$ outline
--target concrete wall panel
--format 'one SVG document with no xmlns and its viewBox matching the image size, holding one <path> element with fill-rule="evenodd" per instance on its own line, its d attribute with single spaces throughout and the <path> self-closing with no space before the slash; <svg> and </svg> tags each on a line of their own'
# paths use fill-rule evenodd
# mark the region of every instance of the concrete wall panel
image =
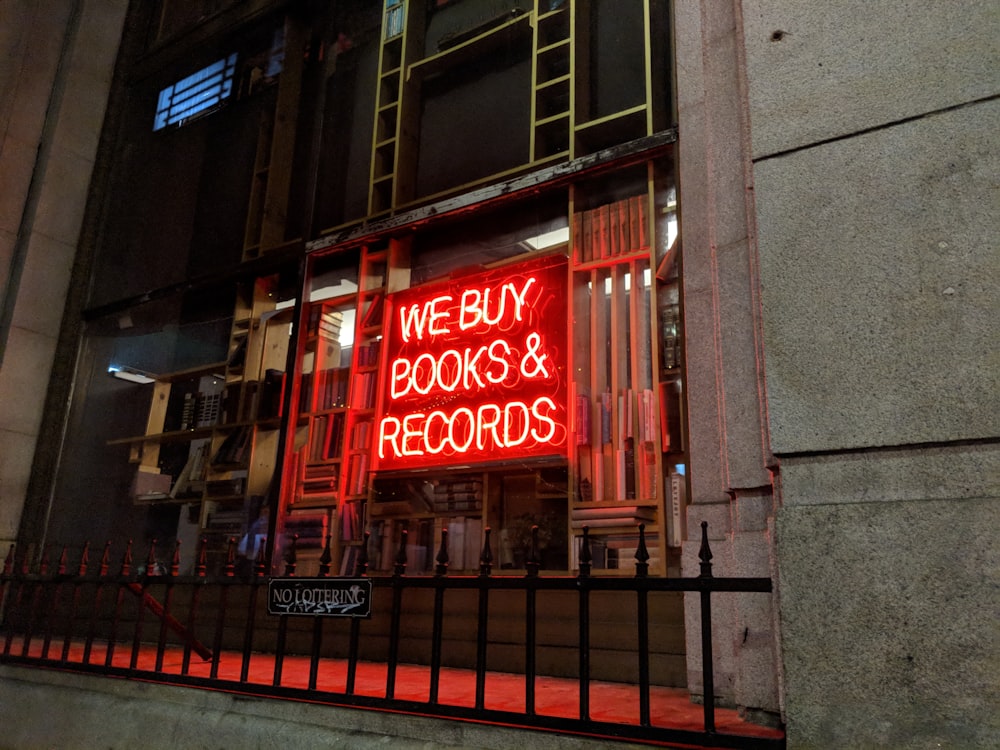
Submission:
<svg viewBox="0 0 1000 750">
<path fill-rule="evenodd" d="M 992 0 L 929 3 L 910 0 L 830 2 L 826 0 L 747 0 L 742 2 L 754 159 L 1000 93 L 1000 6 Z"/>
<path fill-rule="evenodd" d="M 1000 506 L 993 500 L 862 503 L 783 508 L 777 518 L 777 547 L 781 587 L 781 631 L 785 670 L 789 747 L 916 748 L 940 747 L 983 748 L 1000 746 L 1000 671 L 1000 634 L 995 617 L 1000 609 L 1000 555 L 995 530 L 1000 527 Z"/>
<path fill-rule="evenodd" d="M 1000 173 L 1000 154 L 995 147 L 995 126 L 1000 116 L 1000 100 L 977 104 L 758 163 L 755 171 L 768 395 L 774 453 L 996 437 L 1000 410 L 1000 354 L 996 334 L 1000 311 L 1000 203 L 996 199 L 996 175 Z"/>
</svg>

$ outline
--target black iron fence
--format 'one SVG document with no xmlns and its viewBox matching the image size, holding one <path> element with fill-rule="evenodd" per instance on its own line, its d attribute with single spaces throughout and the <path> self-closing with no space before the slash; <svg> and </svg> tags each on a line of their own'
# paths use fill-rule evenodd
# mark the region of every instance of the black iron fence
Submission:
<svg viewBox="0 0 1000 750">
<path fill-rule="evenodd" d="M 36 565 L 10 548 L 0 578 L 1 662 L 77 671 L 280 698 L 394 711 L 659 744 L 672 743 L 709 747 L 784 748 L 783 734 L 748 726 L 717 726 L 712 647 L 712 595 L 728 592 L 771 592 L 771 579 L 713 577 L 706 523 L 702 524 L 701 575 L 690 578 L 649 577 L 644 530 L 640 525 L 634 577 L 592 577 L 589 532 L 584 528 L 577 576 L 541 576 L 536 555 L 529 553 L 525 576 L 493 576 L 490 531 L 486 530 L 479 575 L 448 576 L 447 536 L 444 532 L 434 575 L 407 576 L 405 531 L 391 576 L 369 578 L 363 546 L 353 578 L 331 578 L 329 547 L 324 551 L 317 579 L 296 578 L 295 544 L 291 548 L 282 578 L 267 578 L 265 560 L 259 556 L 248 579 L 236 575 L 235 540 L 231 540 L 222 576 L 208 577 L 203 541 L 193 575 L 179 575 L 179 548 L 175 545 L 170 566 L 157 565 L 154 541 L 143 566 L 134 565 L 130 544 L 113 570 L 109 542 L 95 566 L 85 545 L 73 567 L 64 548 L 54 565 L 45 554 Z M 677 592 L 695 592 L 700 598 L 703 699 L 699 726 L 689 726 L 664 714 L 660 682 L 650 668 L 650 605 L 656 596 L 678 596 Z M 610 716 L 598 706 L 603 685 L 592 677 L 592 624 L 602 612 L 591 612 L 604 591 L 629 598 L 634 616 L 634 684 L 628 685 L 638 711 L 631 717 Z M 576 632 L 564 634 L 576 651 L 573 698 L 557 708 L 539 705 L 538 685 L 544 678 L 537 661 L 540 598 L 557 596 L 575 602 Z M 517 675 L 499 675 L 488 669 L 492 596 L 518 597 L 524 620 Z M 462 597 L 464 614 L 475 625 L 474 653 L 465 671 L 445 667 L 442 656 L 449 597 Z M 400 643 L 415 636 L 404 597 L 419 593 L 430 607 L 428 656 L 419 667 L 417 694 L 412 689 L 416 665 L 400 655 Z M 370 607 L 373 597 L 381 606 L 383 648 L 373 660 L 366 630 L 374 629 Z M 507 700 L 487 700 L 487 684 L 502 677 L 517 679 L 497 684 Z M 456 698 L 455 687 L 466 679 L 465 699 Z"/>
</svg>

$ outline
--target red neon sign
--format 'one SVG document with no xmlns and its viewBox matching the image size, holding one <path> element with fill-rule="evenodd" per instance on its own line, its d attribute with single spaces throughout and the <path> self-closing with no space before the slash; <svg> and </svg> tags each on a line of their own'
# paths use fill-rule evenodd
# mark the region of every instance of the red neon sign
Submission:
<svg viewBox="0 0 1000 750">
<path fill-rule="evenodd" d="M 397 470 L 539 456 L 565 455 L 567 438 L 566 365 L 567 259 L 551 257 L 396 293 L 389 300 L 386 351 L 390 354 L 376 437 L 375 464 L 379 470 Z"/>
</svg>

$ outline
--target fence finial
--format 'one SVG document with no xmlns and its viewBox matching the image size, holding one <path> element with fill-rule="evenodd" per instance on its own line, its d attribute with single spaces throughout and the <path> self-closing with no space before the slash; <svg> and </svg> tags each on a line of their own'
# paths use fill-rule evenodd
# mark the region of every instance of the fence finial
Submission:
<svg viewBox="0 0 1000 750">
<path fill-rule="evenodd" d="M 648 561 L 650 557 L 646 546 L 645 535 L 645 524 L 639 524 L 638 528 L 639 532 L 639 543 L 635 554 L 636 564 L 636 577 L 641 578 L 647 577 L 649 568 Z"/>
<path fill-rule="evenodd" d="M 145 576 L 155 576 L 159 574 L 156 558 L 156 553 L 157 539 L 153 538 L 150 545 L 145 568 Z"/>
<path fill-rule="evenodd" d="M 200 578 L 205 578 L 207 571 L 207 552 L 208 538 L 203 536 L 200 540 L 195 571 L 196 575 Z"/>
<path fill-rule="evenodd" d="M 68 546 L 64 544 L 57 565 L 57 575 L 61 576 L 65 576 L 67 571 L 68 550 Z"/>
<path fill-rule="evenodd" d="M 330 574 L 332 559 L 332 555 L 330 543 L 331 541 L 331 535 L 326 533 L 325 538 L 323 551 L 319 559 L 319 569 L 318 573 L 319 577 L 326 577 Z"/>
<path fill-rule="evenodd" d="M 285 557 L 285 566 L 284 575 L 288 577 L 294 577 L 297 567 L 297 546 L 299 535 L 294 533 L 291 538 L 290 544 Z"/>
<path fill-rule="evenodd" d="M 592 557 L 591 544 L 589 534 L 589 526 L 585 525 L 582 530 L 583 534 L 581 541 L 581 546 L 579 558 L 579 569 L 578 573 L 579 577 L 589 577 L 592 566 Z"/>
<path fill-rule="evenodd" d="M 448 542 L 449 532 L 447 528 L 442 528 L 441 537 L 441 542 L 440 547 L 435 559 L 437 563 L 435 570 L 435 576 L 442 577 L 447 575 L 449 565 Z"/>
<path fill-rule="evenodd" d="M 132 558 L 132 548 L 133 540 L 129 538 L 123 557 L 119 574 L 123 577 L 129 576 L 131 572 Z"/>
<path fill-rule="evenodd" d="M 540 562 L 538 552 L 538 541 L 539 527 L 533 524 L 530 531 L 530 538 L 529 547 L 525 564 L 527 577 L 537 577 L 540 569 Z"/>
<path fill-rule="evenodd" d="M 180 555 L 180 551 L 181 539 L 175 539 L 174 549 L 169 572 L 170 577 L 175 577 L 179 575 Z"/>
<path fill-rule="evenodd" d="M 366 530 L 363 535 L 363 541 L 357 557 L 354 574 L 357 576 L 367 576 L 369 562 L 368 553 L 369 540 L 371 535 L 369 530 Z"/>
<path fill-rule="evenodd" d="M 255 560 L 254 571 L 254 576 L 258 578 L 264 577 L 267 568 L 265 560 L 265 550 L 266 544 L 261 544 L 259 546 Z M 293 540 L 293 549 L 294 547 L 294 540 L 297 536 Z"/>
<path fill-rule="evenodd" d="M 111 541 L 107 540 L 105 544 L 99 566 L 99 577 L 103 578 L 108 575 L 110 564 L 110 553 Z"/>
<path fill-rule="evenodd" d="M 403 528 L 400 533 L 400 542 L 395 561 L 393 575 L 398 576 L 404 575 L 407 565 L 407 559 L 406 550 L 408 538 L 408 529 Z"/>
<path fill-rule="evenodd" d="M 237 541 L 236 537 L 230 537 L 228 541 L 226 562 L 223 569 L 225 577 L 232 578 L 235 574 L 235 556 Z"/>
<path fill-rule="evenodd" d="M 77 577 L 83 578 L 87 573 L 89 564 L 89 541 L 84 543 L 77 571 Z"/>
<path fill-rule="evenodd" d="M 713 556 L 709 544 L 707 531 L 708 523 L 705 521 L 701 521 L 701 543 L 699 551 L 700 565 L 700 577 L 712 577 L 712 565 L 711 560 Z"/>
<path fill-rule="evenodd" d="M 480 562 L 480 576 L 485 577 L 490 576 L 492 571 L 493 555 L 490 542 L 491 534 L 491 528 L 487 526 L 484 530 L 484 544 L 481 555 Z"/>
</svg>

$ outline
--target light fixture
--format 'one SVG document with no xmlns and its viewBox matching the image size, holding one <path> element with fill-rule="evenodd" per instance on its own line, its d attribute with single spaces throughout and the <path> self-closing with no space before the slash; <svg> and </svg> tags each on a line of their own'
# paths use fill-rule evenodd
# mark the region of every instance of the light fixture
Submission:
<svg viewBox="0 0 1000 750">
<path fill-rule="evenodd" d="M 108 366 L 108 373 L 116 378 L 128 381 L 142 384 L 146 384 L 155 382 L 155 378 L 144 372 L 125 366 L 112 364 Z"/>
</svg>

